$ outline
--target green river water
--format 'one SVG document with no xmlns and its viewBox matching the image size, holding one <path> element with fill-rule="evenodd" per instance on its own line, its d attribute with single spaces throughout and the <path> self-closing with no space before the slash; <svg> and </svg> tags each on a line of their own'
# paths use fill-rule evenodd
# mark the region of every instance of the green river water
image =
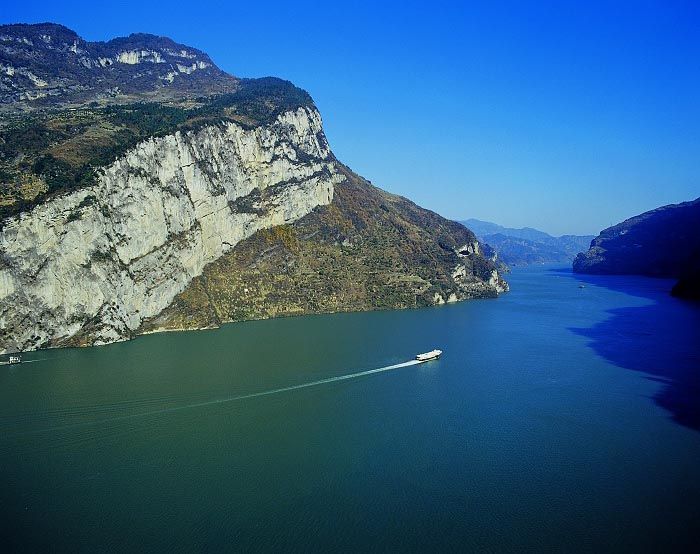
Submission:
<svg viewBox="0 0 700 554">
<path fill-rule="evenodd" d="M 698 400 L 700 308 L 669 298 L 667 281 L 626 277 L 580 279 L 569 272 L 546 267 L 518 269 L 508 276 L 512 291 L 496 300 L 473 301 L 430 309 L 325 315 L 226 325 L 219 330 L 160 334 L 99 348 L 27 352 L 24 364 L 0 368 L 0 531 L 7 551 L 98 552 L 130 551 L 151 552 L 291 551 L 682 552 L 700 537 L 700 442 Z M 441 360 L 417 365 L 400 365 L 432 347 L 445 350 Z"/>
</svg>

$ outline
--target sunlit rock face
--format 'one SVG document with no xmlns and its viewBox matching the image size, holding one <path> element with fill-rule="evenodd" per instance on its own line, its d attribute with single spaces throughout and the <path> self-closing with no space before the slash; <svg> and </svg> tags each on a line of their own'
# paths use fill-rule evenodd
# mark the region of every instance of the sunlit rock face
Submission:
<svg viewBox="0 0 700 554">
<path fill-rule="evenodd" d="M 80 343 L 99 344 L 128 339 L 144 319 L 160 313 L 206 265 L 258 230 L 296 221 L 318 206 L 332 202 L 334 184 L 342 180 L 324 138 L 319 114 L 309 107 L 280 115 L 273 124 L 249 129 L 230 123 L 144 141 L 104 170 L 95 185 L 39 205 L 31 211 L 6 220 L 0 238 L 0 318 L 2 351 L 21 350 L 60 345 L 80 336 Z"/>
<path fill-rule="evenodd" d="M 0 127 L 0 353 L 50 347 L 101 345 L 156 331 L 213 327 L 225 322 L 312 313 L 430 306 L 474 298 L 491 298 L 508 289 L 492 254 L 468 228 L 374 186 L 338 161 L 328 147 L 319 114 L 309 94 L 288 82 L 276 78 L 238 79 L 219 70 L 205 53 L 163 37 L 135 34 L 101 43 L 86 42 L 71 30 L 56 24 L 22 25 L 0 25 L 0 115 L 7 118 Z"/>
</svg>

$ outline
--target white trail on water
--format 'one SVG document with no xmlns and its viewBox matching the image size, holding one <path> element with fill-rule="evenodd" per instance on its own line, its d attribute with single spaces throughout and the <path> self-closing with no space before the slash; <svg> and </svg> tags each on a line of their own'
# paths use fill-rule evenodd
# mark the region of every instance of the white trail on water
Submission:
<svg viewBox="0 0 700 554">
<path fill-rule="evenodd" d="M 406 362 L 363 371 L 303 383 L 295 385 L 246 394 L 210 400 L 178 406 L 107 418 L 86 422 L 70 424 L 31 431 L 30 433 L 38 433 L 83 427 L 100 424 L 135 419 L 155 415 L 163 414 L 239 401 L 278 394 L 357 378 L 420 364 L 425 362 L 417 360 L 411 360 Z"/>
</svg>

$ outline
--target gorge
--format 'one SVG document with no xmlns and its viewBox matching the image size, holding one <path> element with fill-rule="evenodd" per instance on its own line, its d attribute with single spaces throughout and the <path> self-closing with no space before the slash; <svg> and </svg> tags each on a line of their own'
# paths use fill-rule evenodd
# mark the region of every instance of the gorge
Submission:
<svg viewBox="0 0 700 554">
<path fill-rule="evenodd" d="M 222 322 L 293 314 L 423 306 L 498 295 L 508 287 L 472 232 L 402 198 L 379 190 L 338 162 L 327 144 L 319 114 L 309 94 L 280 79 L 238 79 L 221 72 L 206 55 L 166 38 L 136 34 L 106 43 L 87 43 L 63 26 L 2 25 L 0 35 L 3 76 L 0 185 L 0 352 L 10 352 L 49 347 L 97 345 L 127 339 L 145 332 L 218 326 Z M 71 69 L 69 82 L 46 73 L 57 65 Z M 192 71 L 183 70 L 174 58 L 196 59 Z M 94 52 L 113 52 L 107 64 Z"/>
</svg>

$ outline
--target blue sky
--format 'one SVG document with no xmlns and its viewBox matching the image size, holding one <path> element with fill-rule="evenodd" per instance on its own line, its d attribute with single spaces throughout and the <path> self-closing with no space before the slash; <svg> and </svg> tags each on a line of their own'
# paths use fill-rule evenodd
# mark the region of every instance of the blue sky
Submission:
<svg viewBox="0 0 700 554">
<path fill-rule="evenodd" d="M 88 40 L 103 40 L 137 31 L 164 35 L 206 51 L 223 70 L 244 77 L 274 75 L 289 79 L 312 94 L 323 115 L 329 142 L 339 158 L 379 187 L 401 194 L 452 219 L 474 217 L 512 226 L 533 226 L 555 234 L 591 233 L 650 208 L 700 197 L 700 2 L 593 1 L 448 3 L 373 2 L 190 2 L 186 3 L 35 1 L 6 0 L 0 8 L 2 23 L 55 21 L 68 26 Z"/>
</svg>

